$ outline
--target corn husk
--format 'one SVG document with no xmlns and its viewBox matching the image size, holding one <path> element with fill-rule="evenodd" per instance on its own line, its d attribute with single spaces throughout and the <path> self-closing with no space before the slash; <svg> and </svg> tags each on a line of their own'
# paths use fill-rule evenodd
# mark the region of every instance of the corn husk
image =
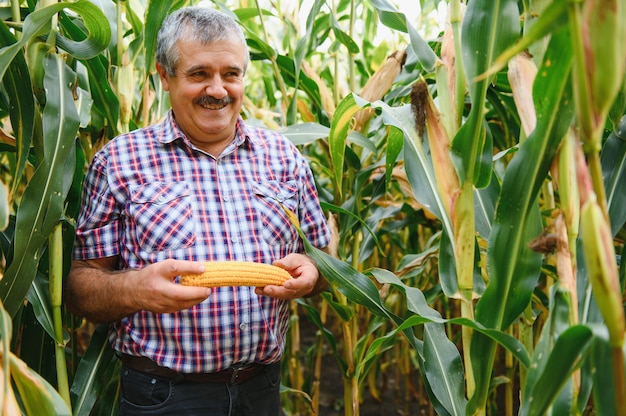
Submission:
<svg viewBox="0 0 626 416">
<path fill-rule="evenodd" d="M 508 77 L 512 90 L 513 96 L 522 125 L 524 133 L 528 136 L 535 129 L 536 123 L 536 114 L 532 94 L 533 83 L 537 72 L 537 68 L 531 57 L 528 53 L 523 53 L 516 56 L 509 61 Z"/>
<path fill-rule="evenodd" d="M 402 69 L 407 56 L 406 51 L 397 51 L 388 56 L 385 62 L 371 77 L 363 88 L 359 96 L 367 101 L 372 102 L 382 99 L 392 86 L 394 81 Z M 355 119 L 354 130 L 361 132 L 366 124 L 372 116 L 374 109 L 370 108 L 366 108 L 356 113 L 354 117 Z"/>
</svg>

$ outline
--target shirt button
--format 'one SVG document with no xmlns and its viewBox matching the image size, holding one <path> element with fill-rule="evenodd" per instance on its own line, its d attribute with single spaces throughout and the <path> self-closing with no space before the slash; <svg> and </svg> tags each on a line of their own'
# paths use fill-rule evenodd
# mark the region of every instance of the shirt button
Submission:
<svg viewBox="0 0 626 416">
<path fill-rule="evenodd" d="M 247 324 L 245 323 L 241 323 L 239 327 L 240 327 L 241 330 L 246 330 L 247 326 Z"/>
<path fill-rule="evenodd" d="M 224 201 L 226 202 L 230 201 L 230 197 L 228 195 L 224 195 L 223 198 Z"/>
</svg>

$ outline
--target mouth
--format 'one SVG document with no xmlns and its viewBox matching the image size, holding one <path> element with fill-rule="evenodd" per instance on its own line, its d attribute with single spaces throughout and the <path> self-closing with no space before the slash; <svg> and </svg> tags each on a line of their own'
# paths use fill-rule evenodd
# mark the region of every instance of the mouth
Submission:
<svg viewBox="0 0 626 416">
<path fill-rule="evenodd" d="M 221 99 L 217 99 L 213 97 L 207 96 L 202 96 L 195 100 L 195 104 L 196 104 L 208 110 L 220 110 L 226 107 L 234 101 L 232 97 L 228 96 Z"/>
</svg>

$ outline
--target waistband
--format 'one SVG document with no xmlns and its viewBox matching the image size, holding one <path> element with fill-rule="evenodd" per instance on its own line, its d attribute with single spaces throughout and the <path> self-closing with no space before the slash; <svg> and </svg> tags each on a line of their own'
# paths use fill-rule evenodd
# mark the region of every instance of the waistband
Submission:
<svg viewBox="0 0 626 416">
<path fill-rule="evenodd" d="M 121 358 L 122 365 L 130 369 L 144 373 L 179 381 L 206 383 L 217 383 L 240 384 L 245 382 L 266 371 L 267 365 L 261 364 L 255 364 L 239 367 L 233 367 L 219 372 L 207 373 L 181 373 L 169 368 L 161 366 L 152 360 L 146 357 L 142 357 L 125 354 L 121 354 Z"/>
</svg>

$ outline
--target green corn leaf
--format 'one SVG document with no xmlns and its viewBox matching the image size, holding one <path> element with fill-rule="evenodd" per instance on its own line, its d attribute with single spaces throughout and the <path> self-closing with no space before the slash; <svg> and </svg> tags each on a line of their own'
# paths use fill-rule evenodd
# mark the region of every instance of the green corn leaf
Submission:
<svg viewBox="0 0 626 416">
<path fill-rule="evenodd" d="M 112 129 L 113 136 L 118 134 L 118 121 L 120 113 L 120 106 L 119 99 L 110 82 L 109 70 L 110 64 L 107 57 L 101 54 L 90 59 L 83 59 L 81 63 L 86 67 L 89 80 L 89 89 L 94 103 L 92 106 L 93 111 L 100 113 L 108 122 L 107 126 Z M 76 39 L 81 38 L 84 34 L 81 28 L 68 18 L 62 16 L 60 20 L 66 33 Z"/>
<path fill-rule="evenodd" d="M 440 243 L 440 250 L 438 266 L 439 268 L 439 278 L 442 289 L 447 296 L 452 298 L 460 296 L 460 292 L 457 278 L 456 265 L 456 259 L 453 245 L 448 234 L 444 230 Z M 480 270 L 480 253 L 478 245 L 475 243 L 474 258 L 473 285 L 471 290 L 479 297 L 484 293 L 485 287 L 485 283 Z"/>
<path fill-rule="evenodd" d="M 593 333 L 588 327 L 581 325 L 576 325 L 570 327 L 559 336 L 546 362 L 544 367 L 531 390 L 527 395 L 528 399 L 524 401 L 520 412 L 521 416 L 546 414 L 549 408 L 556 398 L 560 390 L 568 380 L 573 371 L 579 368 L 591 347 L 593 339 Z"/>
<path fill-rule="evenodd" d="M 354 114 L 362 109 L 370 106 L 370 103 L 362 99 L 355 94 L 349 94 L 339 103 L 333 116 L 329 137 L 329 143 L 332 167 L 333 169 L 333 180 L 335 184 L 337 192 L 341 195 L 342 191 L 345 150 L 348 133 Z"/>
<path fill-rule="evenodd" d="M 374 314 L 391 317 L 393 321 L 397 321 L 398 317 L 392 317 L 383 305 L 376 287 L 370 279 L 344 262 L 320 251 L 311 246 L 310 243 L 305 242 L 307 249 L 307 253 L 314 259 L 321 274 L 330 282 L 337 285 L 337 290 L 353 301 L 368 308 Z"/>
<path fill-rule="evenodd" d="M 10 351 L 11 318 L 0 303 L 0 334 L 2 337 L 2 351 L 9 352 L 2 355 L 4 386 L 10 389 L 14 385 L 19 393 L 21 401 L 25 408 L 26 414 L 31 415 L 41 414 L 50 415 L 69 416 L 71 413 L 66 404 L 55 389 L 42 377 L 36 372 L 31 369 L 19 358 Z M 15 400 L 15 398 L 8 395 L 3 391 L 4 400 Z M 4 404 L 3 410 L 11 407 Z M 17 409 L 17 402 L 15 406 Z"/>
<path fill-rule="evenodd" d="M 623 392 L 616 391 L 613 373 L 613 353 L 609 341 L 608 333 L 603 325 L 595 325 L 591 326 L 595 336 L 589 362 L 594 371 L 589 371 L 589 376 L 593 381 L 593 394 L 594 410 L 597 415 L 616 415 L 615 397 Z M 626 345 L 623 349 L 626 356 Z"/>
<path fill-rule="evenodd" d="M 434 70 L 438 57 L 428 43 L 422 38 L 414 27 L 410 23 L 404 14 L 400 12 L 386 0 L 371 0 L 372 5 L 377 9 L 380 21 L 386 26 L 390 28 L 404 33 L 408 33 L 411 41 L 410 45 L 422 66 L 425 70 L 430 71 Z"/>
<path fill-rule="evenodd" d="M 425 318 L 424 323 L 423 355 L 424 361 L 423 368 L 431 389 L 434 395 L 450 415 L 464 415 L 466 402 L 464 388 L 464 373 L 460 355 L 458 349 L 448 338 L 439 313 L 428 305 L 422 292 L 418 289 L 404 285 L 393 273 L 383 270 L 375 270 L 374 274 L 379 282 L 392 284 L 404 292 L 406 296 L 409 309 L 420 317 Z"/>
<path fill-rule="evenodd" d="M 321 206 L 324 210 L 343 214 L 352 219 L 356 223 L 357 223 L 367 231 L 367 238 L 373 239 L 378 249 L 382 252 L 384 251 L 382 246 L 374 230 L 369 226 L 368 222 L 351 211 L 342 207 L 336 206 L 336 205 L 324 202 L 320 202 Z"/>
<path fill-rule="evenodd" d="M 430 158 L 426 155 L 414 126 L 414 122 L 412 118 L 410 104 L 398 107 L 392 107 L 381 101 L 377 101 L 372 105 L 381 111 L 384 125 L 396 127 L 404 133 L 404 162 L 408 178 L 414 193 L 414 197 L 427 209 L 440 219 L 444 228 L 452 234 L 452 226 L 437 190 L 437 185 Z"/>
<path fill-rule="evenodd" d="M 83 22 L 89 33 L 88 37 L 80 41 L 70 40 L 59 35 L 57 39 L 70 54 L 79 59 L 88 59 L 94 57 L 108 46 L 111 35 L 110 28 L 106 19 L 101 10 L 95 5 L 88 1 L 80 0 L 72 3 L 66 2 L 56 3 L 29 14 L 24 21 L 22 35 L 19 41 L 15 43 L 0 49 L 0 78 L 3 78 L 8 66 L 22 48 L 34 37 L 41 35 L 42 30 L 46 30 L 54 15 L 66 8 L 75 12 L 83 18 Z"/>
<path fill-rule="evenodd" d="M 569 76 L 571 65 L 571 55 L 567 46 L 567 32 L 560 32 L 559 36 L 555 36 L 546 55 L 547 65 L 543 67 L 533 86 L 536 112 L 543 116 L 539 119 L 535 130 L 523 144 L 513 158 L 504 177 L 495 219 L 491 233 L 488 256 L 492 273 L 492 278 L 483 298 L 477 307 L 477 319 L 488 327 L 505 328 L 522 312 L 530 298 L 530 293 L 519 293 L 512 284 L 518 284 L 517 289 L 534 288 L 532 273 L 527 278 L 532 282 L 523 282 L 530 269 L 537 269 L 541 260 L 527 249 L 528 238 L 541 229 L 537 227 L 529 233 L 527 229 L 532 227 L 537 216 L 535 200 L 561 141 L 568 129 L 573 116 Z M 529 269 L 516 268 L 528 262 Z M 515 289 L 515 298 L 510 297 Z M 518 296 L 526 299 L 517 300 Z M 507 304 L 506 309 L 500 307 Z"/>
<path fill-rule="evenodd" d="M 571 305 L 571 296 L 557 284 L 550 289 L 549 316 L 546 320 L 534 349 L 532 361 L 525 378 L 525 383 L 521 389 L 525 395 L 522 398 L 523 406 L 530 407 L 528 401 L 533 400 L 532 394 L 541 379 L 544 375 L 552 352 L 555 347 L 555 343 L 559 336 L 569 328 L 571 324 L 570 321 L 571 311 L 574 305 Z M 553 403 L 552 414 L 558 415 L 557 410 L 561 404 L 562 400 L 571 402 L 571 392 L 566 387 L 561 390 L 557 389 L 553 390 L 549 401 Z M 554 374 L 553 384 L 562 386 L 567 383 L 568 375 L 559 376 Z"/>
<path fill-rule="evenodd" d="M 491 232 L 492 222 L 495 215 L 495 209 L 498 196 L 500 192 L 500 185 L 498 181 L 492 180 L 490 184 L 485 188 L 477 189 L 475 192 L 475 207 L 476 227 L 476 231 L 479 236 L 488 241 Z"/>
<path fill-rule="evenodd" d="M 359 378 L 360 378 L 370 370 L 376 362 L 380 361 L 382 354 L 391 349 L 398 344 L 398 336 L 399 329 L 396 329 L 387 333 L 384 335 L 373 340 L 368 347 L 363 356 L 358 363 L 355 372 Z"/>
<path fill-rule="evenodd" d="M 523 37 L 517 42 L 498 56 L 488 70 L 479 75 L 479 79 L 493 75 L 500 70 L 505 67 L 509 60 L 515 56 L 550 34 L 563 28 L 568 23 L 567 14 L 570 3 L 566 1 L 551 1 L 539 16 L 525 32 Z"/>
<path fill-rule="evenodd" d="M 388 132 L 385 161 L 386 183 L 389 184 L 391 183 L 392 174 L 393 170 L 396 165 L 396 162 L 403 148 L 404 144 L 404 135 L 401 129 L 394 126 L 390 126 Z"/>
<path fill-rule="evenodd" d="M 476 0 L 469 3 L 464 17 L 462 30 L 463 62 L 469 84 L 469 92 L 472 105 L 469 116 L 452 141 L 452 154 L 462 184 L 468 181 L 479 188 L 487 186 L 491 179 L 493 144 L 484 116 L 484 104 L 489 84 L 489 79 L 476 80 L 477 76 L 485 72 L 499 54 L 515 42 L 519 34 L 519 21 L 518 2 L 514 0 Z"/>
<path fill-rule="evenodd" d="M 371 106 L 380 109 L 384 125 L 400 129 L 404 135 L 404 161 L 406 173 L 414 195 L 417 201 L 439 218 L 447 235 L 454 235 L 451 222 L 438 191 L 437 184 L 430 158 L 426 156 L 416 132 L 409 105 L 398 107 L 391 107 L 381 101 L 377 101 Z M 440 277 L 443 288 L 447 296 L 455 296 L 458 292 L 458 286 L 456 276 L 456 268 L 454 262 L 455 257 L 454 246 L 443 242 L 442 251 L 449 250 L 448 260 L 440 264 Z M 475 279 L 478 291 L 482 291 L 484 283 Z"/>
<path fill-rule="evenodd" d="M 322 14 L 321 9 L 325 2 L 324 0 L 315 0 L 311 6 L 306 21 L 306 32 L 304 36 L 300 38 L 296 46 L 295 53 L 295 61 L 299 67 L 301 62 L 311 53 L 313 52 L 315 46 L 314 42 L 317 36 L 325 31 L 325 28 L 321 25 L 326 23 L 326 19 L 316 19 Z"/>
<path fill-rule="evenodd" d="M 623 226 L 626 221 L 626 211 L 624 208 L 626 205 L 626 116 L 623 116 L 617 130 L 609 135 L 603 147 L 601 155 L 601 160 L 604 183 L 606 191 L 607 204 L 611 228 L 614 237 Z"/>
<path fill-rule="evenodd" d="M 330 348 L 330 350 L 333 355 L 342 368 L 342 372 L 347 371 L 347 365 L 345 361 L 337 348 L 338 346 L 337 340 L 332 332 L 326 326 L 322 321 L 319 308 L 315 307 L 308 303 L 303 299 L 297 299 L 296 301 L 305 311 L 309 320 L 315 325 L 322 335 Z M 333 301 L 330 293 L 322 293 L 321 296 L 328 302 L 332 303 Z"/>
<path fill-rule="evenodd" d="M 287 126 L 279 131 L 282 134 L 287 137 L 290 141 L 296 145 L 303 145 L 311 143 L 319 139 L 323 139 L 328 137 L 330 132 L 329 128 L 318 123 L 309 122 Z"/>
<path fill-rule="evenodd" d="M 346 32 L 341 29 L 341 26 L 333 14 L 329 17 L 331 18 L 332 28 L 334 34 L 338 41 L 347 48 L 349 53 L 353 54 L 357 54 L 361 51 L 358 45 Z"/>
<path fill-rule="evenodd" d="M 306 93 L 308 96 L 316 106 L 321 107 L 322 105 L 318 85 L 306 75 L 299 70 L 299 63 L 287 56 L 279 55 L 275 58 L 280 71 L 280 72 L 286 84 L 299 89 Z"/>
<path fill-rule="evenodd" d="M 119 374 L 119 370 L 118 360 L 108 342 L 108 325 L 99 325 L 94 332 L 88 347 L 79 364 L 70 391 L 72 406 L 75 416 L 89 416 L 95 403 L 98 398 L 98 392 L 102 392 L 104 383 L 111 379 L 116 380 L 115 374 Z"/>
<path fill-rule="evenodd" d="M 0 232 L 5 230 L 8 226 L 10 222 L 10 205 L 8 195 L 8 188 L 4 183 L 0 183 Z"/>
<path fill-rule="evenodd" d="M 9 111 L 16 141 L 17 161 L 17 167 L 16 172 L 13 178 L 13 193 L 17 189 L 26 165 L 32 138 L 35 130 L 35 101 L 33 95 L 23 93 L 26 91 L 32 91 L 33 89 L 29 72 L 23 53 L 19 52 L 15 57 L 8 67 L 2 80 L 4 88 L 9 99 L 10 107 Z M 5 45 L 15 44 L 17 41 L 3 22 L 0 22 L 0 44 Z"/>
<path fill-rule="evenodd" d="M 151 73 L 155 70 L 155 57 L 158 31 L 160 28 L 164 19 L 170 12 L 179 8 L 183 5 L 184 0 L 163 0 L 159 1 L 150 1 L 146 11 L 144 29 L 144 49 L 145 71 L 145 78 L 148 78 Z"/>
<path fill-rule="evenodd" d="M 541 265 L 541 256 L 528 248 L 527 243 L 541 233 L 540 213 L 536 201 L 537 196 L 561 141 L 570 126 L 574 111 L 570 88 L 571 50 L 568 45 L 568 31 L 561 31 L 554 35 L 545 56 L 546 65 L 542 66 L 533 87 L 536 112 L 541 115 L 534 131 L 523 144 L 513 158 L 503 179 L 501 194 L 489 241 L 488 256 L 488 265 L 490 272 L 490 282 L 476 307 L 476 320 L 488 328 L 506 329 L 527 306 L 538 278 Z M 472 338 L 472 354 L 477 387 L 476 395 L 470 401 L 471 410 L 481 407 L 487 397 L 495 351 L 494 343 L 479 335 Z"/>
<path fill-rule="evenodd" d="M 22 402 L 26 410 L 26 414 L 33 415 L 38 414 L 42 414 L 64 416 L 70 416 L 71 413 L 67 405 L 55 389 L 43 378 L 36 372 L 32 370 L 22 361 L 18 357 L 11 353 L 11 373 Z"/>
<path fill-rule="evenodd" d="M 42 247 L 46 244 L 48 236 L 63 214 L 63 202 L 69 186 L 64 181 L 66 170 L 74 171 L 74 142 L 79 124 L 79 119 L 73 99 L 71 88 L 75 80 L 75 74 L 65 64 L 63 58 L 57 55 L 49 55 L 46 61 L 46 72 L 44 84 L 48 92 L 46 105 L 43 112 L 43 121 L 44 141 L 41 153 L 44 159 L 40 161 L 31 180 L 24 191 L 23 201 L 42 201 L 38 204 L 20 204 L 16 216 L 16 230 L 14 242 L 14 257 L 0 283 L 0 296 L 8 312 L 14 315 L 21 306 L 35 276 Z"/>
<path fill-rule="evenodd" d="M 318 123 L 310 122 L 289 125 L 278 131 L 287 137 L 290 141 L 296 145 L 304 145 L 312 143 L 319 139 L 324 139 L 330 136 L 330 128 L 327 127 Z M 373 142 L 362 135 L 352 133 L 347 136 L 347 141 L 355 144 L 372 152 L 376 152 L 376 146 Z"/>
<path fill-rule="evenodd" d="M 270 45 L 265 42 L 257 35 L 254 32 L 248 31 L 246 33 L 247 38 L 247 42 L 250 49 L 251 59 L 262 60 L 267 59 L 271 60 L 275 58 L 277 54 L 276 50 Z"/>
<path fill-rule="evenodd" d="M 32 307 L 38 322 L 50 337 L 60 344 L 64 344 L 65 340 L 61 339 L 57 339 L 54 328 L 53 318 L 48 281 L 38 275 L 34 280 L 28 293 L 27 298 Z"/>
</svg>

